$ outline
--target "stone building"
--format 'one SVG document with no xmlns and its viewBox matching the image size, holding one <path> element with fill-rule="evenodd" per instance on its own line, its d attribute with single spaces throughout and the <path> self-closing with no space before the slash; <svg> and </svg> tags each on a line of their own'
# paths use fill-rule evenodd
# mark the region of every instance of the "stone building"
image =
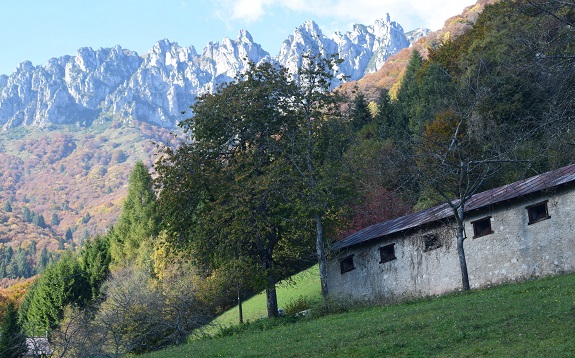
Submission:
<svg viewBox="0 0 575 358">
<path fill-rule="evenodd" d="M 553 171 L 474 195 L 466 204 L 464 249 L 466 256 L 471 287 L 476 288 L 535 277 L 575 271 L 575 164 Z M 461 276 L 455 237 L 456 226 L 452 210 L 446 203 L 432 208 L 368 227 L 334 244 L 332 248 L 332 257 L 328 265 L 328 289 L 331 296 L 364 300 L 380 300 L 391 301 L 402 298 L 441 294 L 461 289 Z"/>
</svg>

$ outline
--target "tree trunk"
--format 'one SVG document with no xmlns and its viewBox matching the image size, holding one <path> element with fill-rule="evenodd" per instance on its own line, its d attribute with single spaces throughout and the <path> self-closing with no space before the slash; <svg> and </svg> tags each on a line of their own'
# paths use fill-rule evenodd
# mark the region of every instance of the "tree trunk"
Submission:
<svg viewBox="0 0 575 358">
<path fill-rule="evenodd" d="M 265 249 L 264 254 L 262 265 L 263 270 L 266 276 L 266 302 L 267 308 L 268 318 L 277 317 L 278 315 L 278 309 L 276 289 L 276 281 L 274 276 L 272 272 L 272 248 L 274 244 L 268 243 L 268 247 Z"/>
<path fill-rule="evenodd" d="M 276 289 L 275 282 L 273 275 L 268 273 L 267 282 L 266 292 L 267 310 L 268 314 L 268 318 L 278 317 L 278 309 Z"/>
<path fill-rule="evenodd" d="M 242 304 L 241 293 L 239 285 L 238 286 L 237 290 L 238 300 L 239 318 L 239 323 L 242 324 L 243 324 L 243 311 Z"/>
<path fill-rule="evenodd" d="M 326 257 L 323 239 L 323 227 L 321 217 L 319 214 L 315 214 L 316 228 L 316 252 L 318 260 L 320 277 L 321 287 L 321 292 L 324 305 L 326 304 L 328 292 L 327 279 L 327 268 Z"/>
<path fill-rule="evenodd" d="M 470 287 L 467 267 L 465 254 L 463 244 L 465 239 L 464 230 L 464 213 L 463 208 L 461 205 L 457 210 L 455 214 L 457 225 L 457 231 L 456 235 L 457 239 L 457 247 L 460 265 L 462 282 L 462 286 L 464 291 L 469 291 Z"/>
</svg>

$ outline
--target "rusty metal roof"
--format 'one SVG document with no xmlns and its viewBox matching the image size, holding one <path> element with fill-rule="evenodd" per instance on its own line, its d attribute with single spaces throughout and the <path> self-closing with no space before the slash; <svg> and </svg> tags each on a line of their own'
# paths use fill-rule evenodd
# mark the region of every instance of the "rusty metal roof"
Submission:
<svg viewBox="0 0 575 358">
<path fill-rule="evenodd" d="M 575 181 L 575 163 L 565 167 L 506 185 L 473 195 L 467 202 L 465 206 L 465 212 L 468 212 L 509 200 Z M 372 225 L 363 229 L 332 245 L 332 250 L 336 251 L 374 239 L 418 227 L 422 225 L 453 217 L 453 211 L 447 203 L 440 205 L 418 212 L 400 217 L 392 220 Z"/>
</svg>

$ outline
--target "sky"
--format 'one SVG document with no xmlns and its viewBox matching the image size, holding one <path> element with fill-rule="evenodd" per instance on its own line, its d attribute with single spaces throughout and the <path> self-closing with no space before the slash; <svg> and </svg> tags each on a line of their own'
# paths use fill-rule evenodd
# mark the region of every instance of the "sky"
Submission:
<svg viewBox="0 0 575 358">
<path fill-rule="evenodd" d="M 461 13 L 466 6 L 473 4 L 472 0 L 263 0 L 3 0 L 0 6 L 0 74 L 11 74 L 19 63 L 29 59 L 34 65 L 45 66 L 50 58 L 76 54 L 80 47 L 104 48 L 118 45 L 142 55 L 148 52 L 158 40 L 167 39 L 182 46 L 193 46 L 200 53 L 209 41 L 221 42 L 224 37 L 235 39 L 241 29 L 245 29 L 251 34 L 254 40 L 273 56 L 277 54 L 283 41 L 304 21 L 313 20 L 319 25 L 325 35 L 329 36 L 336 30 L 343 32 L 350 31 L 353 23 L 372 25 L 376 19 L 384 19 L 387 13 L 407 31 L 420 27 L 425 27 L 434 30 L 440 29 L 447 18 Z"/>
</svg>

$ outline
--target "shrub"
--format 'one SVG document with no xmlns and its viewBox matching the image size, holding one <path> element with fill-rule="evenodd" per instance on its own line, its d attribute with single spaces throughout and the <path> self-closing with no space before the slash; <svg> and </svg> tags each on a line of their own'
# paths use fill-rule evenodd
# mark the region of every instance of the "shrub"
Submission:
<svg viewBox="0 0 575 358">
<path fill-rule="evenodd" d="M 311 306 L 309 301 L 306 297 L 300 296 L 297 299 L 293 300 L 286 304 L 285 311 L 286 315 L 294 315 L 302 311 L 309 309 Z"/>
</svg>

